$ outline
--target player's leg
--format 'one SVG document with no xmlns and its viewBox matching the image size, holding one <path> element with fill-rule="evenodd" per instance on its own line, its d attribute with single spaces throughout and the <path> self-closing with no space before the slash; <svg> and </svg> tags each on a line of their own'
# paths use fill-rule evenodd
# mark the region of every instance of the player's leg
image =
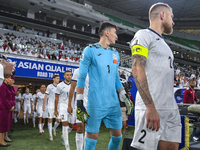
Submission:
<svg viewBox="0 0 200 150">
<path fill-rule="evenodd" d="M 61 119 L 56 118 L 56 120 L 54 124 L 54 126 L 52 130 L 53 131 L 53 135 L 56 136 L 56 130 L 59 125 L 61 121 Z"/>
<path fill-rule="evenodd" d="M 167 118 L 165 125 L 165 127 L 162 136 L 160 138 L 159 144 L 160 150 L 178 150 L 179 144 L 180 142 L 181 144 L 181 122 L 180 117 L 179 110 L 173 110 L 169 111 L 159 112 L 160 119 L 162 116 L 166 116 Z"/>
<path fill-rule="evenodd" d="M 83 137 L 84 130 L 85 126 L 84 128 L 84 123 L 81 122 L 77 119 L 76 123 L 77 123 L 76 138 L 76 144 L 77 150 L 83 150 L 84 136 Z M 80 123 L 77 122 L 79 121 Z"/>
<path fill-rule="evenodd" d="M 88 114 L 89 112 L 90 118 L 88 119 L 86 118 L 87 123 L 86 126 L 85 131 L 86 129 L 87 134 L 86 141 L 85 140 L 85 145 L 84 149 L 87 150 L 95 150 L 96 145 L 99 134 L 99 130 L 101 123 L 102 119 L 106 116 L 106 112 L 105 109 L 89 108 L 87 108 Z"/>
<path fill-rule="evenodd" d="M 164 141 L 160 140 L 162 141 L 159 141 L 159 146 L 160 150 L 178 150 L 179 146 L 179 143 Z"/>
<path fill-rule="evenodd" d="M 62 132 L 63 142 L 65 146 L 66 150 L 70 150 L 69 142 L 68 135 L 69 134 L 68 131 L 68 122 L 67 121 L 63 121 L 62 124 Z"/>
<path fill-rule="evenodd" d="M 39 134 L 42 134 L 42 115 L 38 115 L 38 124 L 39 130 Z"/>
<path fill-rule="evenodd" d="M 52 141 L 53 140 L 52 131 L 52 118 L 48 118 L 48 126 L 49 136 L 49 140 Z"/>
<path fill-rule="evenodd" d="M 18 108 L 17 111 L 18 109 L 17 119 L 19 119 L 20 112 L 21 108 L 21 104 L 19 103 L 17 107 Z"/>
<path fill-rule="evenodd" d="M 103 120 L 106 127 L 106 128 L 110 128 L 110 130 L 111 138 L 108 146 L 108 150 L 114 150 L 112 149 L 118 150 L 121 142 L 122 137 L 121 133 L 122 123 L 122 114 L 120 106 L 115 106 L 117 107 L 107 108 L 106 113 L 107 114 L 105 118 Z"/>
<path fill-rule="evenodd" d="M 67 114 L 68 128 L 68 133 L 70 133 L 74 127 L 75 117 L 75 116 L 73 112 L 71 116 L 68 112 Z"/>
<path fill-rule="evenodd" d="M 118 150 L 121 142 L 122 137 L 121 133 L 121 129 L 110 129 L 111 139 L 108 146 L 108 150 L 113 150 L 114 149 Z"/>
<path fill-rule="evenodd" d="M 29 104 L 27 107 L 27 112 L 28 112 L 26 121 L 28 124 L 29 121 L 28 120 L 31 114 L 31 106 Z"/>
<path fill-rule="evenodd" d="M 24 122 L 24 126 L 26 123 L 26 115 L 27 109 L 27 105 L 24 104 L 23 110 L 24 109 L 23 114 Z"/>
<path fill-rule="evenodd" d="M 35 129 L 35 122 L 36 114 L 34 110 L 32 112 L 32 118 L 33 126 Z"/>
</svg>

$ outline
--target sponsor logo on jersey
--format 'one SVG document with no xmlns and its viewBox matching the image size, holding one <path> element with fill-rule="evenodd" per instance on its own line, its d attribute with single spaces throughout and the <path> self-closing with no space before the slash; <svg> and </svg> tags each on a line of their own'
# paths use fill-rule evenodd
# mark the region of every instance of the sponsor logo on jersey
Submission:
<svg viewBox="0 0 200 150">
<path fill-rule="evenodd" d="M 111 54 L 113 55 L 113 59 L 116 60 L 117 58 L 115 54 Z"/>
</svg>

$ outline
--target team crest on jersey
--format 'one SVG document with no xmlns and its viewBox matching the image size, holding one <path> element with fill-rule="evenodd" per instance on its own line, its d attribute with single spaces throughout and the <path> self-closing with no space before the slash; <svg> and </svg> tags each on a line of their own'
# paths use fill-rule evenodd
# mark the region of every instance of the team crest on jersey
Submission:
<svg viewBox="0 0 200 150">
<path fill-rule="evenodd" d="M 80 60 L 84 60 L 84 54 L 82 54 L 80 58 Z"/>
<path fill-rule="evenodd" d="M 111 54 L 113 55 L 113 59 L 116 60 L 117 58 L 115 54 Z"/>
</svg>

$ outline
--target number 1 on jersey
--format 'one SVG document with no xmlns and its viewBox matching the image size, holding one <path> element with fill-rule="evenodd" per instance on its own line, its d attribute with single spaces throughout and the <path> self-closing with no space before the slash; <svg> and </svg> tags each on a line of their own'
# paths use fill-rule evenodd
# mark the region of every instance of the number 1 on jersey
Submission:
<svg viewBox="0 0 200 150">
<path fill-rule="evenodd" d="M 107 65 L 108 69 L 108 73 L 110 74 L 110 67 L 111 66 Z"/>
</svg>

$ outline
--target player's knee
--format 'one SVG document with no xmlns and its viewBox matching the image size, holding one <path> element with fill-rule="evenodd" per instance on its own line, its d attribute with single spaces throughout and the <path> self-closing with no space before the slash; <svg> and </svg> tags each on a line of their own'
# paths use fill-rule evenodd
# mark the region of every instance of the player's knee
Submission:
<svg viewBox="0 0 200 150">
<path fill-rule="evenodd" d="M 78 126 L 77 124 L 77 133 L 82 134 L 80 133 L 84 133 L 84 128 L 82 126 Z"/>
<path fill-rule="evenodd" d="M 66 121 L 64 122 L 62 122 L 62 126 L 68 126 L 68 122 Z"/>
<path fill-rule="evenodd" d="M 56 119 L 56 122 L 59 123 L 62 121 L 60 119 Z"/>
<path fill-rule="evenodd" d="M 48 122 L 51 123 L 52 123 L 52 119 L 48 119 Z"/>
<path fill-rule="evenodd" d="M 74 124 L 70 124 L 69 122 L 69 126 L 70 128 L 74 128 Z"/>
</svg>

